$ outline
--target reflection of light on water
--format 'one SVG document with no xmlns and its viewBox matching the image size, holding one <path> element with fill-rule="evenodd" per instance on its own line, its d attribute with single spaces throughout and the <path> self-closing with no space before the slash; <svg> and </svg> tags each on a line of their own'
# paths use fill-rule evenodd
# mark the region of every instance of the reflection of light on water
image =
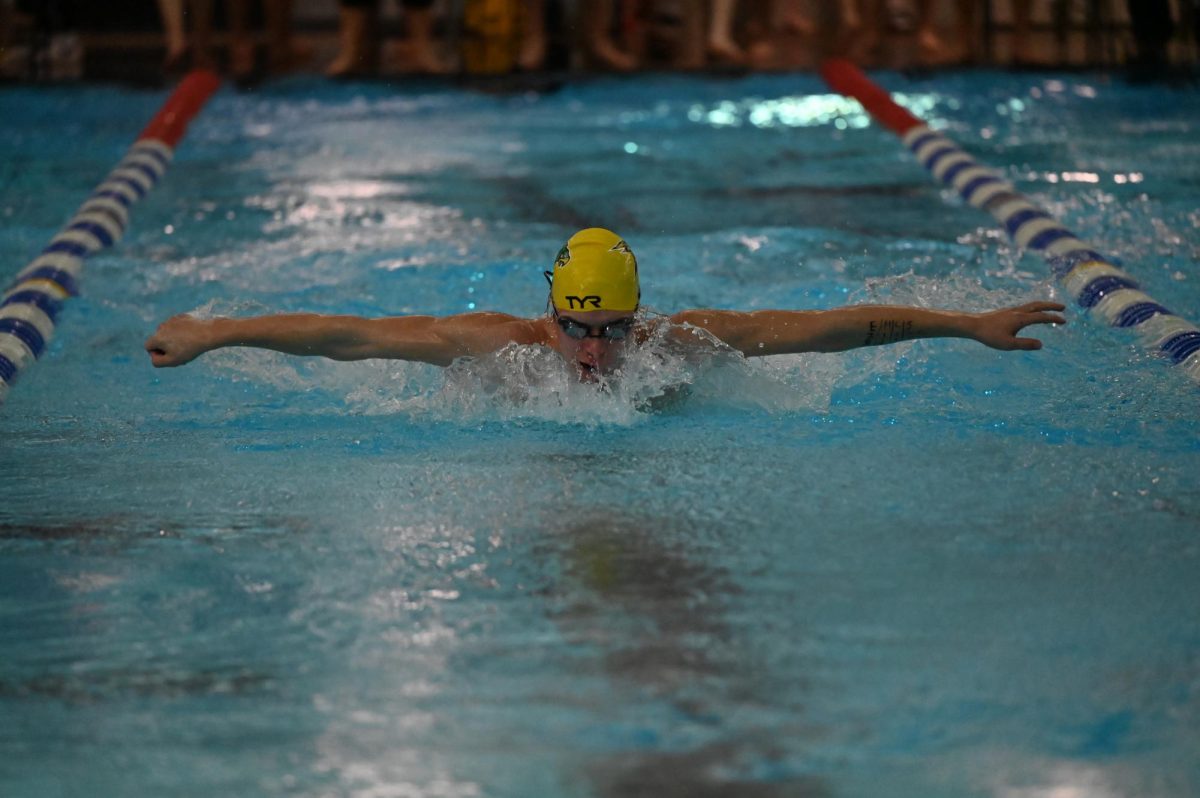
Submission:
<svg viewBox="0 0 1200 798">
<path fill-rule="evenodd" d="M 55 575 L 54 580 L 60 587 L 78 593 L 86 593 L 109 589 L 124 582 L 124 578 L 113 574 L 93 573 L 84 572 L 76 574 L 61 574 Z"/>
<path fill-rule="evenodd" d="M 999 786 L 994 794 L 999 798 L 1125 798 L 1126 793 L 1115 788 L 1101 769 L 1073 764 L 1058 764 L 1045 777 L 1045 783 L 1034 786 Z"/>
<path fill-rule="evenodd" d="M 377 249 L 395 242 L 436 237 L 462 215 L 458 210 L 407 199 L 412 192 L 405 183 L 370 180 L 339 180 L 322 182 L 281 185 L 271 193 L 249 197 L 245 202 L 246 207 L 267 212 L 272 218 L 261 227 L 264 234 L 287 232 L 294 235 L 289 247 L 307 253 L 323 251 L 343 252 L 359 244 Z M 356 238 L 365 231 L 371 231 L 369 241 Z"/>
<path fill-rule="evenodd" d="M 1074 182 L 1095 184 L 1103 181 L 1103 176 L 1094 172 L 1072 171 L 1064 172 L 1046 172 L 1039 175 L 1033 174 L 1030 179 L 1041 179 L 1049 183 L 1070 183 Z M 1110 175 L 1112 182 L 1118 184 L 1136 184 L 1144 181 L 1144 174 L 1137 172 L 1119 173 Z"/>
<path fill-rule="evenodd" d="M 403 194 L 408 193 L 407 188 L 403 183 L 369 180 L 339 180 L 325 183 L 314 183 L 307 186 L 307 191 L 311 196 L 332 199 L 367 199 L 381 196 Z"/>
<path fill-rule="evenodd" d="M 315 770 L 337 782 L 336 794 L 359 797 L 470 798 L 484 794 L 479 784 L 460 775 L 453 747 L 442 751 L 427 745 L 432 736 L 445 733 L 447 719 L 436 701 L 446 688 L 430 675 L 448 673 L 464 642 L 458 626 L 444 615 L 445 606 L 462 598 L 457 580 L 485 565 L 474 560 L 476 549 L 472 532 L 462 526 L 440 523 L 387 526 L 378 542 L 385 561 L 397 563 L 393 578 L 354 604 L 356 612 L 370 630 L 345 649 L 343 656 L 353 680 L 329 682 L 311 701 L 325 724 L 316 740 Z M 315 615 L 325 617 L 318 606 Z"/>
<path fill-rule="evenodd" d="M 856 100 L 833 94 L 792 96 L 775 99 L 749 98 L 739 101 L 723 100 L 711 106 L 700 104 L 693 105 L 687 113 L 690 121 L 715 127 L 738 127 L 747 124 L 760 128 L 782 127 L 814 127 L 832 124 L 840 129 L 851 128 L 867 128 L 870 124 L 870 117 Z M 897 102 L 922 119 L 929 115 L 942 98 L 932 93 L 914 94 L 900 94 L 893 95 Z"/>
</svg>

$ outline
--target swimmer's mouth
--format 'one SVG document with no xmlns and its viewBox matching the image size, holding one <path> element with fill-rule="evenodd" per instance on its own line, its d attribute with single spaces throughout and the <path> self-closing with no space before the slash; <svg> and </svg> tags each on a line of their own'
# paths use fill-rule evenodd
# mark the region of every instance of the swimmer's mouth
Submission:
<svg viewBox="0 0 1200 798">
<path fill-rule="evenodd" d="M 593 382 L 599 380 L 599 373 L 595 366 L 591 364 L 580 361 L 577 362 L 579 369 L 581 381 Z"/>
</svg>

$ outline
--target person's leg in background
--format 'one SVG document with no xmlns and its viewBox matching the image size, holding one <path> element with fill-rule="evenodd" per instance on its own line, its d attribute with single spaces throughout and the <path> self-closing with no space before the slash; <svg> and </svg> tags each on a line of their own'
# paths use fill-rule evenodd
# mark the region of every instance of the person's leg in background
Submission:
<svg viewBox="0 0 1200 798">
<path fill-rule="evenodd" d="M 187 52 L 187 41 L 184 17 L 184 0 L 158 0 L 158 6 L 165 39 L 166 53 L 163 64 L 165 70 L 174 71 L 180 69 Z"/>
<path fill-rule="evenodd" d="M 252 77 L 256 68 L 256 49 L 254 40 L 249 29 L 249 6 L 246 0 L 227 0 L 225 5 L 229 35 L 229 70 L 232 78 L 236 81 L 244 81 Z"/>
<path fill-rule="evenodd" d="M 738 9 L 738 0 L 710 0 L 707 40 L 706 44 L 708 57 L 718 63 L 739 64 L 745 62 L 745 54 L 733 39 L 733 22 Z"/>
<path fill-rule="evenodd" d="M 518 56 L 518 67 L 525 71 L 535 71 L 541 69 L 546 59 L 545 0 L 527 0 L 521 3 L 521 40 Z"/>
<path fill-rule="evenodd" d="M 582 48 L 591 63 L 600 67 L 617 71 L 631 71 L 637 68 L 638 64 L 637 58 L 631 53 L 617 45 L 613 40 L 612 30 L 616 12 L 617 0 L 583 0 L 582 27 Z"/>
<path fill-rule="evenodd" d="M 873 66 L 879 61 L 886 18 L 886 10 L 884 0 L 840 0 L 840 18 L 838 42 L 837 48 L 850 59 L 861 66 Z"/>
<path fill-rule="evenodd" d="M 339 53 L 325 71 L 329 77 L 345 77 L 372 74 L 378 71 L 378 5 L 376 0 L 339 0 Z"/>
<path fill-rule="evenodd" d="M 404 23 L 407 35 L 406 47 L 407 57 L 404 61 L 406 70 L 424 74 L 442 74 L 448 71 L 445 61 L 439 53 L 434 34 L 435 20 L 433 9 L 434 0 L 403 0 Z"/>
<path fill-rule="evenodd" d="M 954 0 L 952 6 L 955 18 L 954 33 L 955 41 L 948 45 L 938 33 L 939 0 L 919 0 L 917 8 L 918 16 L 917 45 L 919 57 L 926 65 L 943 65 L 949 63 L 970 63 L 975 60 L 978 42 L 980 0 Z"/>
</svg>

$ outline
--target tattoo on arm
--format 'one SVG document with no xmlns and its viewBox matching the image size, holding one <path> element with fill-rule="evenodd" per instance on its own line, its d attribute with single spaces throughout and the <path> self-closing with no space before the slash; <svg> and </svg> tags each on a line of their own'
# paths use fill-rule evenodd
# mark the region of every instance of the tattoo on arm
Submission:
<svg viewBox="0 0 1200 798">
<path fill-rule="evenodd" d="M 886 320 L 870 321 L 867 335 L 864 342 L 866 346 L 892 343 L 912 338 L 912 321 Z"/>
</svg>

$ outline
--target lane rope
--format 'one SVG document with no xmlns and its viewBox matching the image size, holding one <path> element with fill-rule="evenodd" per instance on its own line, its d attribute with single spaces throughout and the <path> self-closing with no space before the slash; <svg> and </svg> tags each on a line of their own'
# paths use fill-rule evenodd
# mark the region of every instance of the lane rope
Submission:
<svg viewBox="0 0 1200 798">
<path fill-rule="evenodd" d="M 889 94 L 864 75 L 854 64 L 843 59 L 832 59 L 822 64 L 821 76 L 833 90 L 859 101 L 875 120 L 894 132 L 938 182 L 956 191 L 968 204 L 990 213 L 1018 246 L 1041 253 L 1053 274 L 1079 307 L 1112 326 L 1132 330 L 1146 347 L 1178 366 L 1194 381 L 1200 383 L 1200 329 L 1142 291 L 1137 281 L 1019 192 L 995 170 L 983 166 L 942 133 L 936 132 L 893 100 Z"/>
<path fill-rule="evenodd" d="M 67 299 L 78 294 L 84 260 L 97 251 L 113 246 L 122 236 L 128 224 L 130 208 L 156 185 L 171 163 L 176 146 L 186 131 L 187 125 L 220 86 L 219 76 L 209 70 L 196 70 L 185 76 L 124 156 L 38 256 L 18 273 L 0 300 L 0 404 L 4 401 L 15 378 L 44 352 L 52 336 L 60 310 Z"/>
</svg>

